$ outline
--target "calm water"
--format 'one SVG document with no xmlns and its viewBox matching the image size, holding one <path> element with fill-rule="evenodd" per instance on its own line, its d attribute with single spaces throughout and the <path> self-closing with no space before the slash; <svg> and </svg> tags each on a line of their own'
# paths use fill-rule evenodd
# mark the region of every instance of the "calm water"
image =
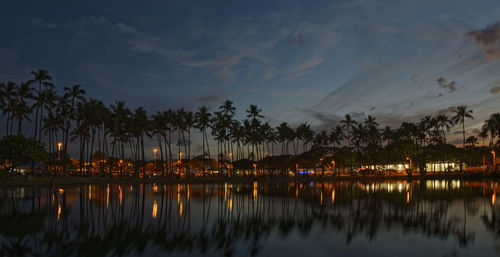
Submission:
<svg viewBox="0 0 500 257">
<path fill-rule="evenodd" d="M 494 256 L 500 256 L 500 203 L 496 203 L 496 191 L 500 184 L 489 181 L 432 181 L 418 182 L 394 181 L 390 182 L 283 183 L 215 184 L 147 185 L 88 185 L 46 188 L 0 188 L 0 256 L 214 256 L 367 256 Z"/>
</svg>

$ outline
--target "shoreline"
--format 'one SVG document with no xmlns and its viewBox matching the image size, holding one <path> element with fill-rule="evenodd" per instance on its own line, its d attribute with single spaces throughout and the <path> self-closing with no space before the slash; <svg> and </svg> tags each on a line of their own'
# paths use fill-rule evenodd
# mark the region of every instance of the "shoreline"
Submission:
<svg viewBox="0 0 500 257">
<path fill-rule="evenodd" d="M 254 182 L 273 183 L 300 182 L 340 182 L 344 181 L 361 182 L 372 181 L 431 180 L 478 180 L 491 179 L 493 180 L 500 179 L 500 174 L 475 173 L 467 174 L 449 174 L 439 173 L 441 174 L 412 175 L 411 179 L 406 175 L 401 174 L 386 176 L 344 176 L 306 177 L 288 177 L 284 176 L 268 177 L 206 177 L 186 178 L 164 177 L 143 178 L 131 177 L 125 177 L 121 178 L 113 177 L 52 177 L 45 176 L 41 177 L 31 176 L 14 176 L 0 179 L 0 187 L 42 186 L 62 186 L 88 184 L 184 184 L 210 184 L 233 183 L 250 183 Z"/>
</svg>

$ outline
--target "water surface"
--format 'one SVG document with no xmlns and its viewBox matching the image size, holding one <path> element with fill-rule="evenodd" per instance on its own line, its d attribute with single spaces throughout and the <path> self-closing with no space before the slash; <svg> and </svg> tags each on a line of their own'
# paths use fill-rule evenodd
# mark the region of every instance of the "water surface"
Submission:
<svg viewBox="0 0 500 257">
<path fill-rule="evenodd" d="M 32 187 L 0 188 L 0 256 L 215 256 L 471 256 L 500 256 L 500 211 L 495 192 L 500 184 L 490 181 L 444 181 L 342 182 L 296 183 L 196 184 L 144 185 L 88 185 L 60 187 Z"/>
</svg>

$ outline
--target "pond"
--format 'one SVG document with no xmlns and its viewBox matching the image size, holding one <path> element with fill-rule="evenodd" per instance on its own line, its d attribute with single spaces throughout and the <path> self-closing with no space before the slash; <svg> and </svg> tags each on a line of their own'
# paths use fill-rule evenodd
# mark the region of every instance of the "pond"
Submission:
<svg viewBox="0 0 500 257">
<path fill-rule="evenodd" d="M 496 256 L 500 255 L 500 206 L 496 201 L 499 184 L 493 181 L 428 180 L 424 181 L 348 182 L 303 182 L 272 183 L 256 182 L 237 184 L 201 184 L 127 185 L 121 184 L 42 187 L 0 187 L 0 256 L 151 256 L 155 255 L 182 256 L 334 256 Z"/>
</svg>

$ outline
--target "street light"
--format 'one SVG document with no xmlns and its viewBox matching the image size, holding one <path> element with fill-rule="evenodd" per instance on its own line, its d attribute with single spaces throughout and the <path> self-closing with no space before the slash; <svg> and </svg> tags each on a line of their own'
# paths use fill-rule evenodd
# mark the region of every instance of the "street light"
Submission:
<svg viewBox="0 0 500 257">
<path fill-rule="evenodd" d="M 57 146 L 58 144 L 58 157 L 60 163 L 61 160 L 61 150 L 62 142 L 58 142 Z"/>
<path fill-rule="evenodd" d="M 254 170 L 254 177 L 256 174 L 256 170 L 257 164 L 255 163 L 253 164 Z"/>
<path fill-rule="evenodd" d="M 412 159 L 410 157 L 406 157 L 406 160 L 409 160 L 410 164 L 409 162 L 409 168 L 411 172 L 412 166 Z"/>
<path fill-rule="evenodd" d="M 495 169 L 495 163 L 496 159 L 495 161 L 496 158 L 495 151 L 491 151 L 491 152 L 493 156 L 493 160 L 491 161 L 493 161 L 492 166 L 493 168 L 492 170 L 494 173 Z"/>
<path fill-rule="evenodd" d="M 183 152 L 179 152 L 179 175 L 180 177 L 182 162 L 182 156 Z"/>
<path fill-rule="evenodd" d="M 159 149 L 155 148 L 153 149 L 154 157 L 154 166 L 155 172 L 157 168 L 156 161 L 156 154 L 158 150 Z"/>
<path fill-rule="evenodd" d="M 228 154 L 229 163 L 230 161 L 229 167 L 229 171 L 231 171 L 232 158 L 233 154 L 234 153 L 230 152 Z"/>
</svg>

